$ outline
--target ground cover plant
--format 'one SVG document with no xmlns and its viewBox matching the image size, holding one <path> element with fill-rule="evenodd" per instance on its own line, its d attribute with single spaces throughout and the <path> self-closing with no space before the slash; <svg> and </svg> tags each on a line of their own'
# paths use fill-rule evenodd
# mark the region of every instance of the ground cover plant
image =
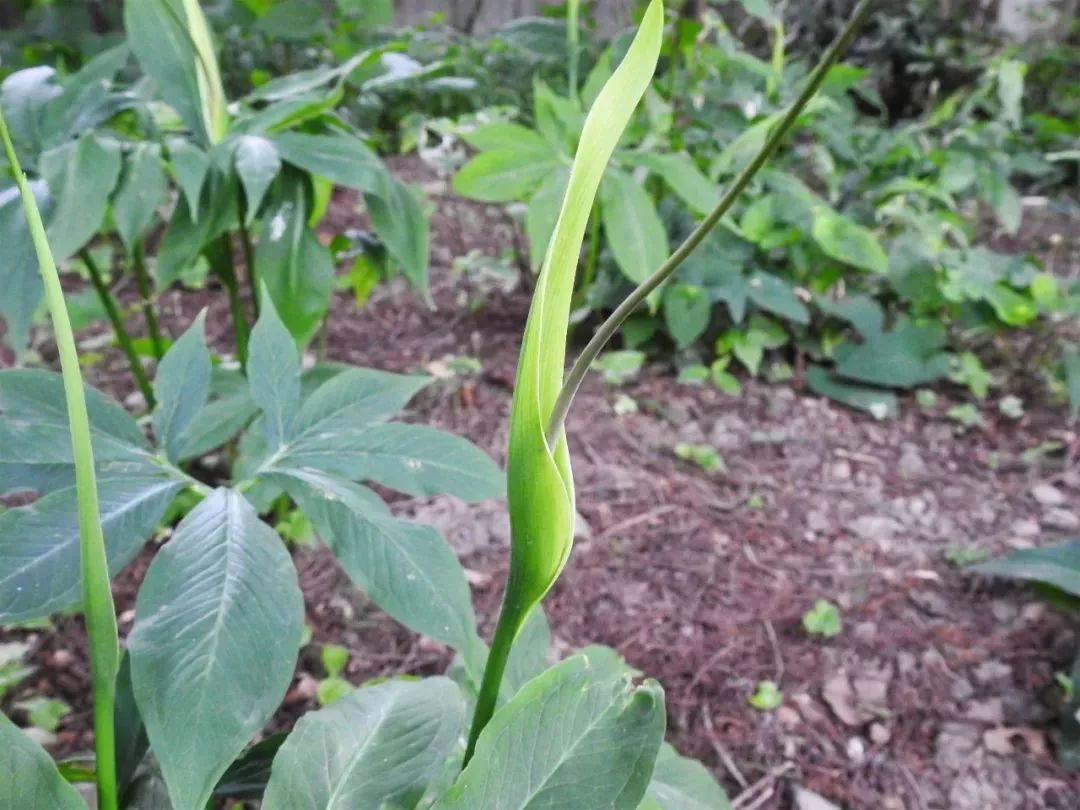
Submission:
<svg viewBox="0 0 1080 810">
<path fill-rule="evenodd" d="M 586 119 L 525 329 L 510 425 L 507 484 L 513 541 L 504 605 L 489 653 L 477 634 L 464 571 L 436 534 L 392 517 L 365 480 L 413 494 L 448 492 L 468 501 L 500 494 L 498 469 L 467 442 L 420 426 L 387 422 L 426 381 L 368 370 L 319 365 L 302 374 L 297 342 L 264 282 L 242 376 L 231 376 L 226 395 L 211 399 L 214 370 L 199 318 L 163 355 L 153 385 L 152 444 L 122 407 L 82 384 L 76 346 L 45 224 L 2 114 L 0 132 L 33 242 L 61 360 L 61 374 L 16 370 L 0 373 L 0 406 L 6 431 L 3 488 L 36 490 L 38 501 L 0 513 L 3 621 L 31 620 L 80 604 L 85 616 L 91 656 L 96 756 L 91 764 L 55 763 L 7 720 L 0 721 L 5 770 L 19 776 L 0 785 L 0 806 L 13 807 L 82 807 L 69 781 L 92 782 L 101 808 L 170 806 L 197 810 L 216 798 L 262 798 L 262 807 L 612 807 L 725 807 L 723 792 L 700 766 L 663 747 L 665 716 L 662 688 L 639 678 L 609 650 L 591 647 L 549 668 L 537 648 L 547 638 L 540 604 L 567 563 L 573 538 L 575 499 L 564 422 L 574 395 L 599 352 L 628 316 L 675 272 L 721 220 L 784 138 L 871 7 L 864 1 L 763 142 L 699 227 L 615 310 L 563 379 L 574 275 L 593 200 L 622 131 L 653 78 L 664 30 L 663 3 L 652 0 L 626 55 L 599 92 Z M 246 746 L 273 713 L 291 679 L 302 630 L 301 594 L 284 543 L 258 514 L 285 490 L 373 601 L 405 625 L 452 647 L 460 655 L 459 685 L 444 677 L 393 680 L 356 690 L 301 720 L 289 735 Z M 194 501 L 146 572 L 122 662 L 108 576 L 136 552 L 170 503 L 183 489 Z M 200 482 L 184 469 L 185 458 L 230 442 L 233 481 Z"/>
<path fill-rule="evenodd" d="M 839 64 L 798 123 L 798 146 L 759 177 L 698 254 L 638 312 L 623 336 L 624 349 L 673 355 L 687 382 L 712 382 L 723 391 L 738 392 L 734 371 L 786 380 L 797 373 L 816 392 L 879 415 L 896 415 L 896 393 L 948 378 L 968 386 L 977 400 L 985 397 L 983 360 L 1001 362 L 993 347 L 996 336 L 1010 330 L 1045 334 L 1039 364 L 1049 391 L 1060 391 L 1067 346 L 1055 344 L 1053 324 L 1076 316 L 1076 284 L 1028 258 L 991 249 L 979 240 L 988 230 L 1016 234 L 1022 223 L 1022 197 L 1014 182 L 1031 189 L 1070 188 L 1074 175 L 1064 144 L 1077 136 L 1076 113 L 1067 100 L 1053 105 L 1054 115 L 1025 106 L 1025 75 L 1040 59 L 1023 60 L 1014 47 L 979 50 L 962 83 L 925 100 L 918 117 L 892 120 L 867 67 Z M 575 301 L 576 321 L 610 311 L 716 203 L 716 187 L 730 181 L 778 117 L 808 69 L 800 58 L 789 54 L 786 27 L 766 4 L 750 4 L 755 30 L 764 30 L 772 48 L 767 59 L 750 52 L 717 15 L 674 21 L 663 72 L 615 155 L 616 169 L 605 178 Z M 621 44 L 616 40 L 572 90 L 560 95 L 538 82 L 524 124 L 502 120 L 477 126 L 473 118 L 456 131 L 475 153 L 454 176 L 454 188 L 468 198 L 495 203 L 521 203 L 533 267 L 539 265 L 553 223 L 549 202 L 565 188 L 567 156 L 574 149 L 575 124 Z M 970 214 L 984 208 L 996 223 L 977 229 Z"/>
<path fill-rule="evenodd" d="M 81 266 L 113 328 L 148 407 L 155 398 L 142 360 L 160 360 L 170 340 L 158 327 L 157 294 L 182 280 L 198 286 L 209 276 L 229 294 L 238 361 L 245 362 L 250 324 L 259 312 L 260 290 L 265 288 L 289 331 L 302 344 L 310 340 L 322 323 L 334 283 L 335 260 L 348 253 L 362 254 L 356 284 L 368 290 L 399 267 L 421 296 L 427 291 L 428 243 L 426 218 L 415 193 L 390 174 L 367 144 L 336 117 L 345 78 L 378 55 L 364 52 L 338 64 L 282 76 L 233 101 L 225 97 L 210 31 L 198 3 L 158 0 L 124 5 L 128 38 L 64 77 L 42 65 L 8 75 L 0 88 L 17 153 L 30 174 L 58 260 L 73 258 Z M 3 277 L 7 290 L 0 308 L 7 323 L 7 343 L 21 350 L 42 292 L 15 187 L 0 190 Z M 343 234 L 336 245 L 321 245 L 313 230 L 324 216 L 333 184 L 361 191 L 375 237 L 366 252 Z M 123 305 L 112 291 L 121 276 L 134 276 L 148 338 L 138 342 L 125 329 Z M 132 56 L 141 75 L 131 82 Z"/>
</svg>

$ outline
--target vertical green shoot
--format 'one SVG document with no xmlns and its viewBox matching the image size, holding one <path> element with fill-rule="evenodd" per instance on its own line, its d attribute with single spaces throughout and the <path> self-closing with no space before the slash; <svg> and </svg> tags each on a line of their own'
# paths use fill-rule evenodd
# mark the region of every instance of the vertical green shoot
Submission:
<svg viewBox="0 0 1080 810">
<path fill-rule="evenodd" d="M 662 0 L 652 0 L 626 56 L 603 88 L 586 117 L 563 203 L 537 282 L 522 343 L 511 413 L 507 461 L 508 495 L 512 538 L 510 573 L 473 720 L 465 762 L 472 756 L 478 736 L 493 714 L 505 665 L 514 639 L 530 611 L 541 601 L 560 573 L 569 555 L 574 531 L 575 505 L 569 452 L 563 436 L 550 443 L 543 434 L 563 379 L 569 316 L 575 275 L 588 221 L 605 170 L 615 148 L 655 72 L 663 36 L 664 14 Z"/>
<path fill-rule="evenodd" d="M 22 197 L 30 231 L 37 254 L 60 359 L 73 453 L 77 493 L 84 610 L 89 645 L 93 699 L 98 805 L 99 810 L 118 810 L 115 760 L 114 709 L 116 680 L 119 664 L 119 642 L 100 515 L 88 416 L 76 345 L 58 273 L 35 198 L 18 161 L 4 117 L 0 110 L 0 139 Z"/>
</svg>

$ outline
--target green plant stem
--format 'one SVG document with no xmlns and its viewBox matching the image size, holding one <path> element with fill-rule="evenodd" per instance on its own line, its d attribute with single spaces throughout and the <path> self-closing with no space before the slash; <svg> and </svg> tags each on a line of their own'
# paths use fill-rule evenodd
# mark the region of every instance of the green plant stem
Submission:
<svg viewBox="0 0 1080 810">
<path fill-rule="evenodd" d="M 242 367 L 246 367 L 249 330 L 243 305 L 239 293 L 239 286 L 233 264 L 232 247 L 227 233 L 218 238 L 207 247 L 206 254 L 209 262 L 215 273 L 226 289 L 229 300 L 235 338 L 237 357 Z"/>
<path fill-rule="evenodd" d="M 99 268 L 88 248 L 84 248 L 78 252 L 87 269 L 92 285 L 96 291 L 114 331 L 118 343 L 128 361 L 132 375 L 150 411 L 156 405 L 152 386 L 146 374 L 132 340 L 124 324 L 122 316 Z"/>
<path fill-rule="evenodd" d="M 100 514 L 88 415 L 76 344 L 57 268 L 49 246 L 44 225 L 33 194 L 19 164 L 4 117 L 0 111 L 0 139 L 22 197 L 29 228 L 36 251 L 59 354 L 71 437 L 78 504 L 79 540 L 84 612 L 90 659 L 96 764 L 97 806 L 100 810 L 118 810 L 114 716 L 116 680 L 119 667 L 119 642 Z"/>
<path fill-rule="evenodd" d="M 558 396 L 548 423 L 546 434 L 549 445 L 554 446 L 563 429 L 567 413 L 575 395 L 595 359 L 624 322 L 647 298 L 651 293 L 667 280 L 700 244 L 732 206 L 738 197 L 776 149 L 795 123 L 799 115 L 819 88 L 831 66 L 847 47 L 872 7 L 874 0 L 861 0 L 844 28 L 823 55 L 800 93 L 771 131 L 760 150 L 726 190 L 719 203 L 668 259 L 633 291 L 612 313 L 599 328 L 574 363 Z"/>
<path fill-rule="evenodd" d="M 163 358 L 165 351 L 164 344 L 157 319 L 152 296 L 152 287 L 145 261 L 145 249 L 143 241 L 139 241 L 135 246 L 131 258 L 132 268 L 141 298 L 141 307 L 150 337 L 155 359 L 159 361 Z"/>
<path fill-rule="evenodd" d="M 249 229 L 246 224 L 247 210 L 247 204 L 242 189 L 238 192 L 239 202 L 239 232 L 243 255 L 247 273 L 247 279 L 250 292 L 253 313 L 256 320 L 260 317 L 260 292 L 254 253 L 253 243 Z"/>
<path fill-rule="evenodd" d="M 494 714 L 502 681 L 518 627 L 522 624 L 522 603 L 518 595 L 521 590 L 516 584 L 512 574 L 507 583 L 506 592 L 497 623 L 477 700 L 462 766 L 463 770 L 468 765 L 474 753 L 479 736 Z"/>
</svg>

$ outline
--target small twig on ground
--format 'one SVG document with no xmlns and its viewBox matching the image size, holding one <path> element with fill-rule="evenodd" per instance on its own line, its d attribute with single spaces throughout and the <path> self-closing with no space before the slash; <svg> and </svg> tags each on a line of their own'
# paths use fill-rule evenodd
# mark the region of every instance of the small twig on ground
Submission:
<svg viewBox="0 0 1080 810">
<path fill-rule="evenodd" d="M 774 626 L 770 620 L 764 620 L 763 625 L 773 651 L 776 668 L 776 675 L 774 680 L 778 685 L 782 682 L 785 671 L 785 666 L 778 639 Z"/>
<path fill-rule="evenodd" d="M 607 528 L 598 535 L 596 539 L 603 539 L 615 533 L 628 529 L 662 515 L 667 514 L 679 508 L 676 504 L 667 504 L 650 510 L 619 522 Z"/>
<path fill-rule="evenodd" d="M 708 737 L 723 765 L 734 779 L 745 791 L 749 789 L 749 783 L 734 762 L 730 754 L 721 742 L 716 732 L 711 718 L 709 706 L 707 702 L 702 710 L 702 720 Z"/>
<path fill-rule="evenodd" d="M 772 769 L 759 780 L 747 788 L 732 801 L 733 810 L 755 810 L 763 805 L 775 794 L 776 784 L 780 777 L 795 769 L 794 763 L 787 762 L 782 765 Z"/>
</svg>

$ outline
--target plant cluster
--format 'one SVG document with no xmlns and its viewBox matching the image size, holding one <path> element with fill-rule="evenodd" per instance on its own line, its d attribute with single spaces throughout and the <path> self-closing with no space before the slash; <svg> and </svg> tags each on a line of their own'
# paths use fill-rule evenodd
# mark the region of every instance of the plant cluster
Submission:
<svg viewBox="0 0 1080 810">
<path fill-rule="evenodd" d="M 366 52 L 339 65 L 281 76 L 234 102 L 224 95 L 209 29 L 198 3 L 185 0 L 127 2 L 124 17 L 128 38 L 65 77 L 48 67 L 33 67 L 11 74 L 0 85 L 0 102 L 8 118 L 16 153 L 29 173 L 56 257 L 61 261 L 74 257 L 84 270 L 128 358 L 132 372 L 149 406 L 155 401 L 143 364 L 144 355 L 160 361 L 169 342 L 158 326 L 156 296 L 179 281 L 197 285 L 209 274 L 228 294 L 238 360 L 245 362 L 251 321 L 258 315 L 258 290 L 264 287 L 290 333 L 302 345 L 316 333 L 326 314 L 334 284 L 337 255 L 351 250 L 349 239 L 326 247 L 315 235 L 335 185 L 360 190 L 375 236 L 372 260 L 357 263 L 367 290 L 397 267 L 422 296 L 427 292 L 428 232 L 425 214 L 413 191 L 389 173 L 373 151 L 336 116 L 345 76 L 376 57 Z M 43 291 L 15 186 L 0 187 L 0 280 L 7 291 L 0 302 L 9 344 L 20 350 Z M 135 341 L 125 329 L 124 303 L 112 292 L 118 277 L 133 277 L 149 340 Z M 134 55 L 142 76 L 131 83 L 123 79 Z"/>
<path fill-rule="evenodd" d="M 55 333 L 62 374 L 24 368 L 0 372 L 0 492 L 33 490 L 37 501 L 0 513 L 0 622 L 35 620 L 64 609 L 82 609 L 89 641 L 95 739 L 94 760 L 58 763 L 5 717 L 0 724 L 0 807 L 13 810 L 84 807 L 71 782 L 92 783 L 101 809 L 201 810 L 213 801 L 257 799 L 263 808 L 562 808 L 636 810 L 729 806 L 723 792 L 704 768 L 664 746 L 664 693 L 606 649 L 590 647 L 549 668 L 547 627 L 540 604 L 570 558 L 576 508 L 564 419 L 584 372 L 629 313 L 672 275 L 724 216 L 789 131 L 870 8 L 865 1 L 736 180 L 693 234 L 619 306 L 563 380 L 576 267 L 594 202 L 622 134 L 652 80 L 664 37 L 663 4 L 653 0 L 617 69 L 602 84 L 584 121 L 525 327 L 511 414 L 506 484 L 512 535 L 510 573 L 490 651 L 479 637 L 463 569 L 438 532 L 394 517 L 367 482 L 416 496 L 445 492 L 470 501 L 499 496 L 504 489 L 498 468 L 470 443 L 427 427 L 391 421 L 427 379 L 322 363 L 302 371 L 297 332 L 266 278 L 259 278 L 258 320 L 249 334 L 243 369 L 217 365 L 206 344 L 203 314 L 163 353 L 152 387 L 153 408 L 146 426 L 82 380 L 74 335 L 34 180 L 26 175 L 2 111 L 0 137 L 13 174 Z M 459 656 L 449 676 L 393 679 L 351 690 L 337 682 L 343 663 L 339 650 L 325 650 L 325 707 L 303 717 L 290 732 L 249 743 L 265 728 L 291 681 L 303 633 L 303 597 L 284 540 L 259 515 L 283 493 L 294 502 L 357 585 L 382 609 L 406 626 L 447 645 Z M 182 492 L 185 512 L 153 559 L 138 593 L 133 626 L 121 651 L 109 578 L 131 560 Z M 155 18 L 166 1 L 129 3 L 127 30 L 161 46 L 146 62 L 207 42 L 188 1 Z M 208 139 L 231 124 L 223 107 L 205 104 L 177 110 Z M 191 461 L 224 444 L 231 462 L 228 480 L 199 481 Z M 308 141 L 296 163 L 328 158 L 323 141 Z M 190 38 L 153 37 L 186 19 Z M 215 85 L 202 67 L 187 75 L 202 90 Z M 162 92 L 177 67 L 191 64 L 179 59 L 158 74 Z M 313 78 L 303 74 L 278 84 L 292 92 Z"/>
<path fill-rule="evenodd" d="M 707 241 L 663 289 L 656 290 L 623 332 L 626 349 L 671 346 L 686 381 L 712 380 L 723 391 L 738 392 L 734 368 L 783 380 L 798 372 L 812 390 L 879 415 L 896 413 L 896 393 L 952 377 L 981 398 L 987 394 L 978 353 L 1002 330 L 1023 329 L 1036 336 L 1051 390 L 1060 390 L 1062 349 L 1054 347 L 1051 324 L 1078 313 L 1080 298 L 1075 282 L 1029 256 L 996 252 L 978 241 L 989 228 L 1016 235 L 1022 223 L 1024 203 L 1014 180 L 1034 189 L 1068 186 L 1075 157 L 1061 136 L 1076 137 L 1079 121 L 1024 109 L 1026 62 L 1000 52 L 969 81 L 935 101 L 922 117 L 893 124 L 864 67 L 837 64 L 797 124 L 798 144 L 792 153 L 763 172 Z M 717 202 L 718 192 L 761 145 L 807 72 L 802 58 L 787 51 L 786 27 L 764 3 L 745 3 L 761 27 L 771 32 L 772 52 L 766 60 L 749 53 L 717 15 L 672 19 L 665 45 L 665 70 L 621 142 L 601 188 L 575 300 L 578 319 L 611 310 Z M 476 153 L 454 176 L 454 188 L 463 196 L 494 203 L 524 203 L 524 224 L 536 268 L 554 223 L 550 202 L 563 192 L 581 115 L 609 71 L 622 43 L 615 41 L 567 96 L 536 82 L 531 126 L 504 120 L 458 128 L 462 138 Z"/>
</svg>

